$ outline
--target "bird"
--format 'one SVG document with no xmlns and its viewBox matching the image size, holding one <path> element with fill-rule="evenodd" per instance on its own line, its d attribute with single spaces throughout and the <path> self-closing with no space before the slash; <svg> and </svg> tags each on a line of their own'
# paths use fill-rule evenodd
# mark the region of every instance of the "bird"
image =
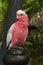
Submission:
<svg viewBox="0 0 43 65">
<path fill-rule="evenodd" d="M 9 49 L 14 46 L 16 45 L 17 46 L 22 46 L 25 42 L 28 36 L 28 15 L 22 10 L 18 10 L 16 13 L 16 22 L 12 24 L 7 33 L 6 42 L 8 48 L 9 45 L 9 48 L 7 49 Z"/>
</svg>

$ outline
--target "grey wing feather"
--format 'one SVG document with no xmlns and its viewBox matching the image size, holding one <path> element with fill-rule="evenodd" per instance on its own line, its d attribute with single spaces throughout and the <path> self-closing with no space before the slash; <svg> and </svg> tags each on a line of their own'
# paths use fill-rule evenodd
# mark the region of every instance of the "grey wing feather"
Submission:
<svg viewBox="0 0 43 65">
<path fill-rule="evenodd" d="M 14 22 L 9 29 L 7 34 L 6 41 L 7 44 L 6 45 L 7 47 L 12 39 L 12 31 L 13 27 L 15 24 Z"/>
</svg>

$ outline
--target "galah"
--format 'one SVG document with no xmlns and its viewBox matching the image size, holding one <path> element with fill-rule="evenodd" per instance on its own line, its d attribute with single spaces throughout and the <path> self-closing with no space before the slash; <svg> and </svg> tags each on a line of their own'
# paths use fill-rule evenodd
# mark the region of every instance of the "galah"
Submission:
<svg viewBox="0 0 43 65">
<path fill-rule="evenodd" d="M 9 45 L 9 48 L 13 47 L 14 45 L 21 46 L 24 44 L 27 38 L 28 34 L 28 18 L 27 14 L 23 11 L 22 10 L 18 10 L 16 13 L 16 18 L 17 18 L 16 22 L 12 24 L 8 31 L 6 40 L 7 44 L 7 47 Z M 10 45 L 8 44 L 10 43 Z"/>
</svg>

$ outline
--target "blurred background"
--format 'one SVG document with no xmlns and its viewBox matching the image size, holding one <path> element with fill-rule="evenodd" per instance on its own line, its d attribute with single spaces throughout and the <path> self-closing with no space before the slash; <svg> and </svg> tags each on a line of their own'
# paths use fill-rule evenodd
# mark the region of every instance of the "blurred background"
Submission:
<svg viewBox="0 0 43 65">
<path fill-rule="evenodd" d="M 43 65 L 43 0 L 24 0 L 23 5 L 22 3 L 22 8 L 28 15 L 29 19 L 29 23 L 28 27 L 29 31 L 28 37 L 25 45 L 23 46 L 26 48 L 27 52 L 25 53 L 29 53 L 30 61 L 29 59 L 29 64 L 27 65 Z M 0 0 L 0 47 L 1 45 L 3 36 L 5 28 L 6 22 L 6 20 L 8 16 L 8 10 L 10 5 L 9 0 Z"/>
</svg>

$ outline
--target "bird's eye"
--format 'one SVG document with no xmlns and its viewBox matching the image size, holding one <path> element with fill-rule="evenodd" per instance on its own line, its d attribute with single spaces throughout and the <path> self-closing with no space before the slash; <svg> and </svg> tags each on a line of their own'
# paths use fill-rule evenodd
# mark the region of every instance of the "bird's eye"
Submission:
<svg viewBox="0 0 43 65">
<path fill-rule="evenodd" d="M 22 13 L 21 15 L 23 15 Z"/>
</svg>

